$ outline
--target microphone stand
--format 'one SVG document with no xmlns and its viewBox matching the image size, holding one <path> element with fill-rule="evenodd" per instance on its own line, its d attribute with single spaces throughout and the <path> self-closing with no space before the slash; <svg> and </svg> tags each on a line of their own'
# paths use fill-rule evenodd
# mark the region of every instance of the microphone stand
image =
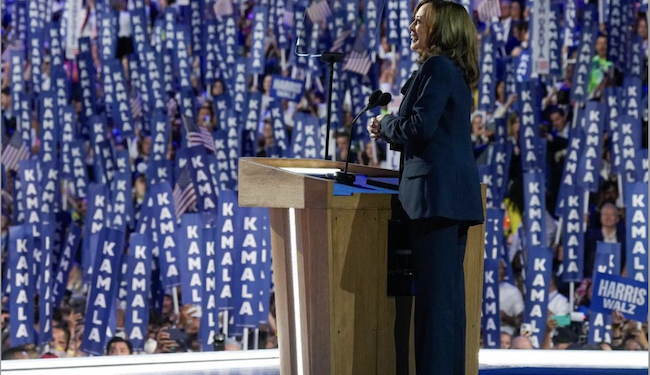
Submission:
<svg viewBox="0 0 650 375">
<path fill-rule="evenodd" d="M 345 167 L 343 171 L 336 172 L 335 177 L 335 181 L 341 183 L 348 185 L 352 185 L 356 180 L 356 176 L 352 173 L 348 173 L 348 167 L 350 159 L 351 146 L 354 126 L 355 122 L 366 112 L 371 108 L 367 105 L 353 120 L 350 126 L 349 135 L 348 148 L 346 160 Z"/>
<path fill-rule="evenodd" d="M 323 52 L 321 57 L 321 61 L 329 64 L 329 86 L 328 99 L 327 112 L 325 142 L 325 146 L 324 159 L 327 160 L 329 159 L 329 150 L 330 130 L 331 126 L 332 106 L 332 96 L 334 73 L 334 64 L 343 60 L 343 54 L 336 52 Z"/>
</svg>

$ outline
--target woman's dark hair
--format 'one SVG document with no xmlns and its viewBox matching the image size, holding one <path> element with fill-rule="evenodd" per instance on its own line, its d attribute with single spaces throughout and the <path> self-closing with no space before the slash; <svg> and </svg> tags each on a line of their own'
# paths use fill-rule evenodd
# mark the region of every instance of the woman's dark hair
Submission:
<svg viewBox="0 0 650 375">
<path fill-rule="evenodd" d="M 126 344 L 128 348 L 129 352 L 129 354 L 133 354 L 133 347 L 130 341 L 124 339 L 118 336 L 114 336 L 108 343 L 106 347 L 106 354 L 109 354 L 111 348 L 114 344 L 119 343 L 121 342 Z"/>
<path fill-rule="evenodd" d="M 461 71 L 465 81 L 471 88 L 476 87 L 479 79 L 478 45 L 477 30 L 467 11 L 462 5 L 449 1 L 421 0 L 416 7 L 414 14 L 424 5 L 429 4 L 426 14 L 426 21 L 429 27 L 430 33 L 427 37 L 427 50 L 419 51 L 420 57 L 418 62 L 422 63 L 429 57 L 435 55 L 445 55 L 452 59 Z"/>
</svg>

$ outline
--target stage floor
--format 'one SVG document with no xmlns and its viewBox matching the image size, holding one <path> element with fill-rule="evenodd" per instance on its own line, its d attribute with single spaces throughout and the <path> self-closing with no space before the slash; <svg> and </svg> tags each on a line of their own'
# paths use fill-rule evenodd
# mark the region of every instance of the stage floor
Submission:
<svg viewBox="0 0 650 375">
<path fill-rule="evenodd" d="M 165 375 L 179 374 L 200 375 L 279 375 L 279 350 L 199 353 L 186 353 L 170 355 L 142 355 L 117 358 L 105 357 L 61 359 L 45 359 L 2 362 L 2 373 L 11 375 L 36 374 L 61 375 L 114 375 L 156 374 Z M 639 375 L 648 373 L 648 352 L 600 351 L 529 351 L 481 350 L 479 354 L 480 370 L 478 375 Z"/>
</svg>

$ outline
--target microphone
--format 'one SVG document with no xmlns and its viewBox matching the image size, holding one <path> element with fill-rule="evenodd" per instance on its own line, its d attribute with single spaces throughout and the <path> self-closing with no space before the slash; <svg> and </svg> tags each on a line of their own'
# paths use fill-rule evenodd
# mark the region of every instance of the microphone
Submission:
<svg viewBox="0 0 650 375">
<path fill-rule="evenodd" d="M 354 119 L 350 126 L 348 148 L 348 153 L 346 159 L 345 169 L 336 173 L 335 176 L 335 181 L 341 183 L 352 185 L 356 178 L 354 174 L 348 172 L 348 167 L 350 159 L 353 125 L 360 117 L 364 113 L 379 106 L 386 106 L 392 99 L 391 93 L 384 93 L 380 90 L 376 90 L 369 96 L 368 103 L 358 115 Z"/>
</svg>

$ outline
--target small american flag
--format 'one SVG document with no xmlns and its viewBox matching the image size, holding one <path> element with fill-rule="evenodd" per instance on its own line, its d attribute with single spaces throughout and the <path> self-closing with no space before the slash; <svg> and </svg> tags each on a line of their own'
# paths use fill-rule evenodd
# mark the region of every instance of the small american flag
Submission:
<svg viewBox="0 0 650 375">
<path fill-rule="evenodd" d="M 370 58 L 367 52 L 352 51 L 348 56 L 346 61 L 343 66 L 343 70 L 349 71 L 363 75 L 367 75 L 372 65 Z"/>
<path fill-rule="evenodd" d="M 205 148 L 213 153 L 216 153 L 214 142 L 213 138 L 210 132 L 205 127 L 197 125 L 195 120 L 184 116 L 183 118 L 186 128 L 187 134 L 187 141 L 188 147 L 203 145 Z"/>
<path fill-rule="evenodd" d="M 5 165 L 6 168 L 10 170 L 17 171 L 19 166 L 19 161 L 27 159 L 30 157 L 30 152 L 29 147 L 24 144 L 21 135 L 19 131 L 14 131 L 14 132 L 9 142 L 5 147 L 1 155 L 1 163 Z"/>
<path fill-rule="evenodd" d="M 23 51 L 24 49 L 23 43 L 21 41 L 17 41 L 9 44 L 2 53 L 0 57 L 0 61 L 5 62 L 10 61 L 11 57 L 11 53 L 14 51 Z"/>
<path fill-rule="evenodd" d="M 195 205 L 197 200 L 190 174 L 188 166 L 185 166 L 182 170 L 178 178 L 173 191 L 173 199 L 175 207 L 176 216 L 177 218 L 190 209 Z"/>
<path fill-rule="evenodd" d="M 482 0 L 478 6 L 477 11 L 479 18 L 482 22 L 490 21 L 493 17 L 500 17 L 501 15 L 500 0 Z"/>
<path fill-rule="evenodd" d="M 334 41 L 330 49 L 330 52 L 338 52 L 344 45 L 348 37 L 352 34 L 352 30 L 346 30 L 342 32 L 341 32 L 337 38 Z"/>
<path fill-rule="evenodd" d="M 140 96 L 137 95 L 130 98 L 130 105 L 133 119 L 135 119 L 139 118 L 142 114 L 142 102 Z"/>
<path fill-rule="evenodd" d="M 307 8 L 307 14 L 312 22 L 315 23 L 320 22 L 327 19 L 331 14 L 331 10 L 326 0 L 322 0 L 315 2 Z"/>
<path fill-rule="evenodd" d="M 216 16 L 229 16 L 233 14 L 234 10 L 232 2 L 232 0 L 217 0 L 214 5 L 214 12 Z"/>
</svg>

